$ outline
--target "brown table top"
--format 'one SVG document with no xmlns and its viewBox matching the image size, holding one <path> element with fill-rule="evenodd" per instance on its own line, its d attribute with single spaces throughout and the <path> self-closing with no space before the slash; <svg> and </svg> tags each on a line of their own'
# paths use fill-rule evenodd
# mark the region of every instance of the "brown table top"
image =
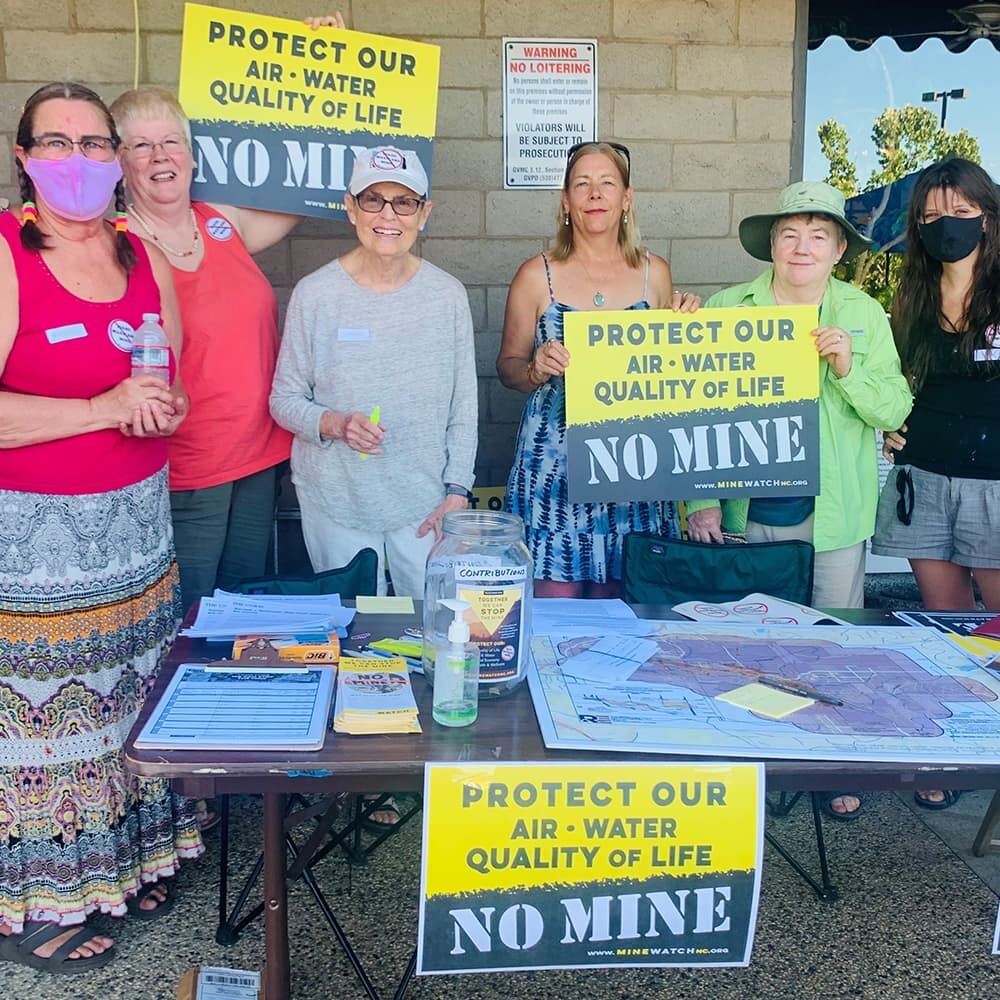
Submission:
<svg viewBox="0 0 1000 1000">
<path fill-rule="evenodd" d="M 181 792 L 198 797 L 221 793 L 277 791 L 325 792 L 340 790 L 412 791 L 422 789 L 424 764 L 482 761 L 520 762 L 595 759 L 630 761 L 691 759 L 666 756 L 545 749 L 526 683 L 506 698 L 480 701 L 478 721 L 470 727 L 447 729 L 431 720 L 431 688 L 420 675 L 412 678 L 424 733 L 409 735 L 351 736 L 329 732 L 323 749 L 307 752 L 273 751 L 258 752 L 207 750 L 139 750 L 132 743 L 179 663 L 203 662 L 220 657 L 220 645 L 179 637 L 162 667 L 156 686 L 126 744 L 127 765 L 137 774 L 175 779 Z M 768 790 L 902 789 L 956 787 L 1000 788 L 1000 766 L 962 765 L 958 767 L 893 763 L 769 760 L 765 762 Z M 888 624 L 893 620 L 883 611 L 836 611 L 837 615 L 860 624 Z M 636 608 L 641 617 L 676 617 L 663 608 Z M 380 616 L 358 616 L 355 622 L 370 630 L 377 631 Z"/>
</svg>

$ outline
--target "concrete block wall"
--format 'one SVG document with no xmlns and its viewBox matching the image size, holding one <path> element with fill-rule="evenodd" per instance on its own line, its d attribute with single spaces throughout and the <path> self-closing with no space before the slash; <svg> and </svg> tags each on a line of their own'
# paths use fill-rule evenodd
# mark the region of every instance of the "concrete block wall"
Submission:
<svg viewBox="0 0 1000 1000">
<path fill-rule="evenodd" d="M 768 208 L 794 168 L 792 91 L 796 0 L 409 0 L 342 0 L 339 6 L 355 29 L 414 37 L 442 46 L 433 220 L 420 252 L 467 285 L 476 329 L 481 411 L 478 483 L 496 486 L 506 478 L 523 397 L 504 389 L 495 378 L 494 362 L 499 344 L 507 285 L 521 262 L 545 247 L 554 230 L 558 193 L 502 190 L 501 37 L 597 37 L 600 135 L 631 146 L 637 215 L 646 244 L 671 261 L 677 286 L 705 293 L 754 275 L 760 266 L 744 254 L 735 235 L 742 216 Z M 118 0 L 0 0 L 0 194 L 13 200 L 12 138 L 23 101 L 39 84 L 71 77 L 93 86 L 109 101 L 133 82 L 135 44 L 132 5 Z M 308 219 L 289 240 L 262 255 L 261 265 L 285 302 L 294 282 L 352 245 L 348 227 Z M 177 87 L 183 0 L 139 0 L 139 82 Z M 213 5 L 295 18 L 327 12 L 318 0 L 201 0 Z"/>
</svg>

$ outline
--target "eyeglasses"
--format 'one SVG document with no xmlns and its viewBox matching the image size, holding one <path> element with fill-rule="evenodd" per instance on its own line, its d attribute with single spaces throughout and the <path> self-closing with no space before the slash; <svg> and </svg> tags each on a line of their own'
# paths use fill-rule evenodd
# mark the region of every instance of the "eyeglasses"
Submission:
<svg viewBox="0 0 1000 1000">
<path fill-rule="evenodd" d="M 629 149 L 622 144 L 614 142 L 603 142 L 596 140 L 592 140 L 573 144 L 567 151 L 567 161 L 563 184 L 565 188 L 575 156 L 584 148 L 605 145 L 616 151 L 625 159 L 626 167 L 625 186 L 629 186 L 631 165 Z"/>
<path fill-rule="evenodd" d="M 386 204 L 391 205 L 393 212 L 399 216 L 413 216 L 425 202 L 425 199 L 404 195 L 395 197 L 391 199 L 386 199 L 376 192 L 366 189 L 356 196 L 356 203 L 363 211 L 373 214 L 377 214 L 381 212 Z"/>
<path fill-rule="evenodd" d="M 28 148 L 38 150 L 41 158 L 58 160 L 70 158 L 76 146 L 87 159 L 107 161 L 113 160 L 118 141 L 108 136 L 86 135 L 76 141 L 61 133 L 47 133 L 32 137 Z"/>
<path fill-rule="evenodd" d="M 146 139 L 139 139 L 123 148 L 130 152 L 133 158 L 138 161 L 150 160 L 154 155 L 156 148 L 160 148 L 165 156 L 172 158 L 179 156 L 188 150 L 188 143 L 181 137 L 169 137 L 157 142 Z"/>
<path fill-rule="evenodd" d="M 896 507 L 897 517 L 902 524 L 908 527 L 911 523 L 915 497 L 912 476 L 908 468 L 897 469 L 896 480 L 896 489 L 899 496 Z"/>
</svg>

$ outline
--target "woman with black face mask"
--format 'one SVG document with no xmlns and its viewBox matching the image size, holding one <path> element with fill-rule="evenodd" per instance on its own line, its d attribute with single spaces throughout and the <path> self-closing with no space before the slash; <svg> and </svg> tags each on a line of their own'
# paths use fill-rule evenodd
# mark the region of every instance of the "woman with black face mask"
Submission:
<svg viewBox="0 0 1000 1000">
<path fill-rule="evenodd" d="M 906 260 L 901 283 L 892 305 L 892 324 L 903 367 L 915 394 L 914 407 L 901 434 L 887 435 L 885 454 L 898 468 L 887 479 L 880 499 L 873 553 L 909 558 L 926 609 L 974 610 L 974 581 L 988 610 L 1000 611 L 1000 199 L 994 182 L 980 166 L 957 157 L 926 167 L 915 185 L 908 210 Z M 917 792 L 917 803 L 928 808 L 945 808 L 957 800 L 958 792 Z"/>
</svg>

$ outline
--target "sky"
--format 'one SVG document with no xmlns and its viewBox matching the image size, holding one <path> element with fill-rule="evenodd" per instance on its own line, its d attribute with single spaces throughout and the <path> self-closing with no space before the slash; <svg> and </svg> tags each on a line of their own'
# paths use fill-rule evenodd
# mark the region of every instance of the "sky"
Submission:
<svg viewBox="0 0 1000 1000">
<path fill-rule="evenodd" d="M 980 141 L 982 164 L 996 181 L 1000 181 L 1000 117 L 995 109 L 1000 92 L 1000 54 L 987 39 L 976 40 L 964 53 L 950 53 L 940 39 L 929 39 L 913 52 L 902 52 L 891 38 L 882 38 L 866 50 L 855 52 L 841 39 L 833 36 L 808 54 L 806 96 L 804 178 L 821 180 L 827 173 L 827 162 L 820 149 L 816 127 L 832 116 L 849 131 L 851 157 L 858 166 L 858 179 L 863 188 L 872 170 L 878 166 L 870 136 L 873 121 L 886 108 L 921 103 L 922 92 L 966 88 L 967 99 L 949 100 L 945 127 L 949 132 L 965 128 Z M 924 105 L 940 118 L 941 102 Z"/>
</svg>

